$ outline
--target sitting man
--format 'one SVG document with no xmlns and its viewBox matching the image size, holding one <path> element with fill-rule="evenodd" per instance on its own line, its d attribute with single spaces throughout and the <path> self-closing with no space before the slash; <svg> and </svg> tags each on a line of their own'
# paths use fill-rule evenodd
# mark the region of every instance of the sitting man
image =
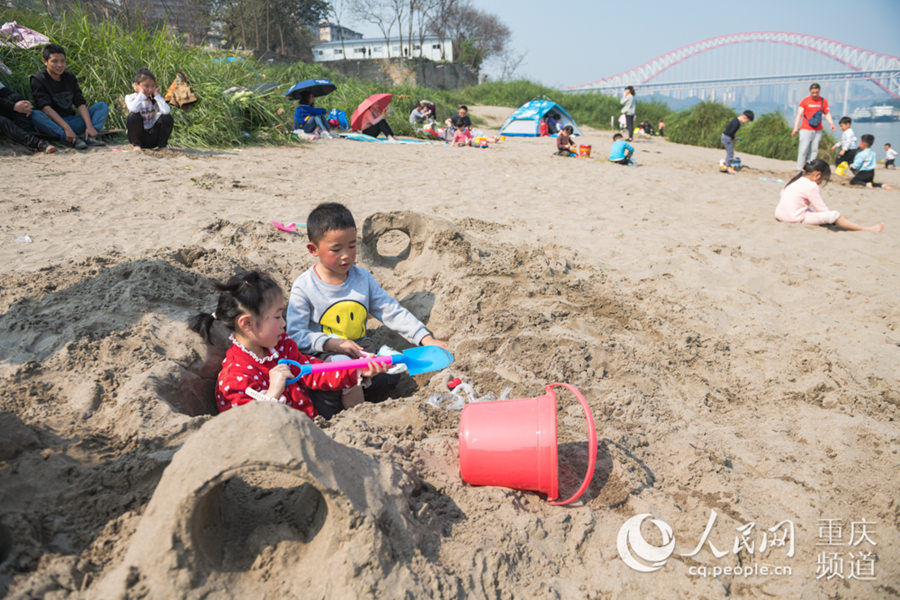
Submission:
<svg viewBox="0 0 900 600">
<path fill-rule="evenodd" d="M 108 118 L 109 109 L 105 103 L 99 102 L 87 107 L 76 77 L 66 69 L 66 57 L 64 48 L 60 44 L 46 44 L 42 51 L 42 61 L 46 68 L 32 76 L 30 82 L 36 110 L 31 112 L 31 119 L 35 129 L 39 132 L 68 143 L 79 150 L 92 146 L 106 146 L 97 136 Z M 84 134 L 83 140 L 78 134 Z"/>
<path fill-rule="evenodd" d="M 21 95 L 0 84 L 0 133 L 15 142 L 23 145 L 35 151 L 40 152 L 52 153 L 56 151 L 56 147 L 34 136 L 31 132 L 31 122 L 29 117 L 33 109 L 32 104 Z"/>
<path fill-rule="evenodd" d="M 468 115 L 468 107 L 465 105 L 460 105 L 458 114 L 450 118 L 445 121 L 444 138 L 448 141 L 452 141 L 457 129 L 471 128 L 471 120 Z"/>
<path fill-rule="evenodd" d="M 412 110 L 409 116 L 409 123 L 414 127 L 423 125 L 433 120 L 433 111 L 431 108 L 431 104 L 424 100 L 421 100 Z"/>
</svg>

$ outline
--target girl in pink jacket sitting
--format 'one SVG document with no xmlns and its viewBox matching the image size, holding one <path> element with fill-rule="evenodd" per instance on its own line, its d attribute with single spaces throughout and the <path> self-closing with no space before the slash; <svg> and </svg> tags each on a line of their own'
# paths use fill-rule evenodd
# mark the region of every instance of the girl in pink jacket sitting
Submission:
<svg viewBox="0 0 900 600">
<path fill-rule="evenodd" d="M 861 226 L 840 215 L 838 211 L 829 210 L 821 197 L 820 186 L 826 184 L 830 177 L 831 169 L 824 160 L 816 159 L 807 163 L 801 172 L 788 182 L 781 192 L 780 200 L 775 210 L 775 218 L 779 221 L 790 223 L 800 223 L 814 225 L 832 224 L 844 230 L 881 232 L 884 228 L 883 222 L 867 227 Z"/>
</svg>

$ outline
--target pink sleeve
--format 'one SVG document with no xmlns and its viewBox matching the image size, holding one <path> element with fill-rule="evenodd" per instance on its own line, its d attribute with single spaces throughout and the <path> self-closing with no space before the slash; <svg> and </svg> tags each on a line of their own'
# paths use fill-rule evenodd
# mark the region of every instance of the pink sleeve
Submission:
<svg viewBox="0 0 900 600">
<path fill-rule="evenodd" d="M 816 184 L 809 190 L 808 199 L 813 209 L 817 212 L 829 211 L 829 209 L 822 198 L 819 186 Z"/>
</svg>

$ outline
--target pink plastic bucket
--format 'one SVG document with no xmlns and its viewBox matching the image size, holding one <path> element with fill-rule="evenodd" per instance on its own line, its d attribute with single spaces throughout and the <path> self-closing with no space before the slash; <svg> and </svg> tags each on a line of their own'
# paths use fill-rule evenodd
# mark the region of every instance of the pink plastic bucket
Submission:
<svg viewBox="0 0 900 600">
<path fill-rule="evenodd" d="M 545 493 L 550 503 L 559 505 L 571 503 L 586 491 L 595 470 L 597 440 L 592 414 L 586 400 L 576 388 L 567 384 L 555 383 L 546 386 L 546 395 L 536 398 L 474 403 L 465 406 L 460 417 L 459 444 L 460 473 L 463 480 L 471 485 L 487 485 L 529 490 Z M 575 395 L 582 407 L 588 424 L 589 454 L 587 473 L 579 489 L 566 501 L 558 501 L 558 455 L 555 386 L 565 387 Z"/>
</svg>

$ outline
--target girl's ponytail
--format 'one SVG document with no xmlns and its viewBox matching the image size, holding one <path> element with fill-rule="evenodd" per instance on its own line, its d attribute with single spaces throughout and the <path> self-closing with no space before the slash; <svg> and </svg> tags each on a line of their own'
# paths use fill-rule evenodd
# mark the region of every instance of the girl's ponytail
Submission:
<svg viewBox="0 0 900 600">
<path fill-rule="evenodd" d="M 199 313 L 188 319 L 188 328 L 200 335 L 207 343 L 211 343 L 210 330 L 215 320 L 215 316 L 208 313 Z"/>
<path fill-rule="evenodd" d="M 830 167 L 826 161 L 817 158 L 812 160 L 805 164 L 802 170 L 798 173 L 784 186 L 785 188 L 793 183 L 802 177 L 817 171 L 821 173 L 821 177 L 820 182 L 823 184 L 830 179 L 831 171 Z"/>
<path fill-rule="evenodd" d="M 219 321 L 230 330 L 234 332 L 237 318 L 246 313 L 260 317 L 267 301 L 276 293 L 283 296 L 283 292 L 276 282 L 267 275 L 256 271 L 247 271 L 234 276 L 229 279 L 224 283 L 214 282 L 214 286 L 220 293 L 216 309 L 214 314 L 199 313 L 188 320 L 188 327 L 199 334 L 205 341 L 210 342 L 210 331 L 214 321 Z"/>
</svg>

